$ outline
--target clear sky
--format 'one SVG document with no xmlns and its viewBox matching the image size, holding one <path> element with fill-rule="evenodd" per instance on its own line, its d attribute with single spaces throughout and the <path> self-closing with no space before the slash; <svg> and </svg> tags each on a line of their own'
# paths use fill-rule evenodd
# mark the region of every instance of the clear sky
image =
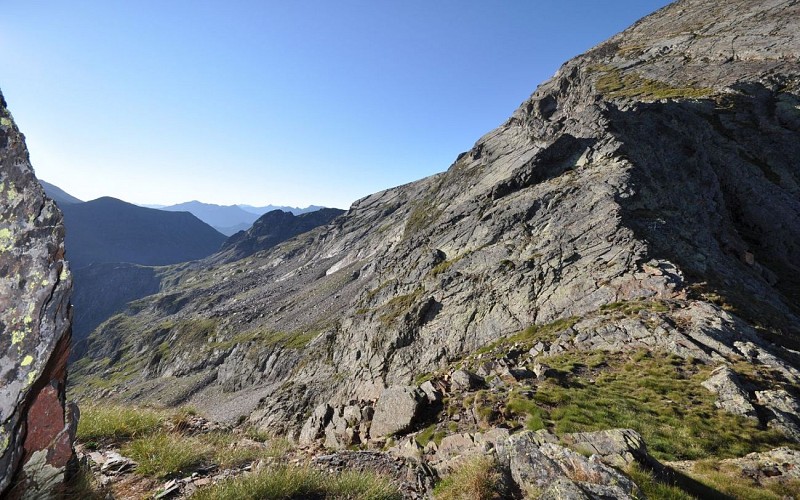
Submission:
<svg viewBox="0 0 800 500">
<path fill-rule="evenodd" d="M 0 4 L 0 85 L 11 111 L 26 137 L 37 175 L 84 200 L 107 195 L 138 203 L 171 204 L 195 199 L 220 204 L 348 206 L 361 196 L 445 170 L 459 154 L 500 123 L 568 58 L 577 55 L 666 4 L 668 0 L 230 0 L 75 0 L 69 1 L 3 0 Z"/>
</svg>

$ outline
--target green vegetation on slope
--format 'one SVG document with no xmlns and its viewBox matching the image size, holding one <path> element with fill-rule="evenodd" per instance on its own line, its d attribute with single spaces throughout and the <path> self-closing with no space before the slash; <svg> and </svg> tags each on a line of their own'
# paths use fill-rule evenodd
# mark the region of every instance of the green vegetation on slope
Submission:
<svg viewBox="0 0 800 500">
<path fill-rule="evenodd" d="M 434 490 L 434 497 L 438 500 L 489 500 L 506 498 L 503 494 L 501 486 L 502 480 L 502 475 L 496 463 L 492 458 L 484 456 L 477 456 L 463 463 L 450 474 L 442 479 L 436 486 Z"/>
<path fill-rule="evenodd" d="M 713 89 L 705 87 L 700 88 L 690 87 L 676 87 L 664 82 L 643 77 L 633 72 L 623 73 L 618 69 L 610 66 L 598 65 L 591 68 L 595 72 L 601 73 L 597 80 L 596 87 L 599 92 L 610 98 L 636 98 L 649 100 L 670 99 L 700 99 L 709 97 L 714 93 Z"/>
<path fill-rule="evenodd" d="M 131 458 L 138 463 L 137 473 L 149 477 L 163 478 L 190 473 L 200 465 L 215 464 L 221 467 L 233 467 L 264 458 L 283 455 L 287 449 L 286 443 L 281 440 L 273 440 L 265 443 L 253 442 L 242 442 L 240 438 L 229 431 L 222 430 L 192 434 L 188 432 L 189 422 L 195 411 L 189 408 L 181 408 L 172 411 L 137 407 L 126 407 L 115 405 L 93 405 L 84 408 L 78 428 L 78 440 L 90 449 L 105 445 L 119 445 L 123 455 Z"/>
<path fill-rule="evenodd" d="M 587 368 L 587 354 L 567 354 L 547 359 L 550 365 L 561 370 L 562 377 L 545 380 L 538 388 L 534 400 L 548 412 L 548 424 L 558 433 L 590 431 L 616 427 L 634 429 L 641 433 L 653 455 L 662 460 L 698 459 L 708 457 L 734 457 L 786 443 L 785 438 L 779 432 L 761 429 L 751 420 L 731 414 L 715 407 L 715 395 L 700 385 L 709 375 L 710 367 L 698 365 L 674 355 L 654 352 L 640 351 L 629 357 L 609 355 L 605 363 L 592 370 Z"/>
</svg>

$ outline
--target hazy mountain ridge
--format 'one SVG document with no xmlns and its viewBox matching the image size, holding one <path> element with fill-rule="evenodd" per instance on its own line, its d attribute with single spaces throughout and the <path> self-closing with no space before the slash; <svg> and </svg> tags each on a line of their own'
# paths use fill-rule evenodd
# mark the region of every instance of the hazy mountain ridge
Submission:
<svg viewBox="0 0 800 500">
<path fill-rule="evenodd" d="M 312 205 L 305 208 L 269 205 L 262 207 L 246 205 L 231 205 L 227 206 L 205 203 L 194 200 L 189 202 L 168 206 L 159 207 L 159 209 L 167 211 L 185 211 L 191 213 L 227 236 L 232 235 L 239 231 L 246 230 L 261 216 L 271 211 L 278 210 L 298 215 L 318 210 L 324 207 Z"/>
<path fill-rule="evenodd" d="M 39 181 L 48 197 L 59 204 L 68 204 L 83 203 L 83 201 L 71 195 L 59 187 L 41 180 Z"/>
<path fill-rule="evenodd" d="M 234 421 L 243 416 L 252 425 L 308 443 L 324 439 L 327 447 L 339 449 L 363 442 L 381 446 L 392 433 L 414 454 L 447 471 L 445 450 L 415 440 L 427 426 L 478 445 L 478 434 L 492 427 L 517 430 L 525 424 L 566 435 L 560 406 L 624 377 L 626 367 L 674 366 L 676 373 L 660 381 L 686 384 L 669 397 L 692 394 L 677 422 L 688 427 L 693 406 L 702 407 L 703 419 L 754 436 L 748 451 L 762 451 L 767 445 L 800 440 L 798 355 L 790 350 L 798 341 L 797 283 L 800 233 L 800 66 L 800 7 L 796 3 L 686 0 L 674 3 L 563 66 L 500 127 L 483 137 L 444 173 L 362 198 L 341 217 L 268 250 L 204 268 L 175 270 L 165 277 L 163 290 L 97 328 L 78 374 L 85 392 L 170 405 L 188 401 L 214 417 Z M 687 458 L 688 448 L 674 447 L 644 420 L 610 420 L 609 425 L 638 425 L 658 439 L 647 443 L 662 457 Z M 500 459 L 513 462 L 518 439 L 496 444 Z M 110 392 L 92 380 L 110 372 L 120 383 Z M 717 452 L 694 435 L 701 457 Z M 106 361 L 130 352 L 124 369 Z M 526 451 L 545 450 L 556 442 L 534 442 Z M 612 395 L 627 404 L 631 389 Z M 534 486 L 545 490 L 559 473 Z M 419 408 L 440 408 L 433 419 Z M 572 477 L 584 495 L 591 488 Z M 566 420 L 581 430 L 592 424 Z M 407 414 L 389 409 L 411 407 Z"/>
<path fill-rule="evenodd" d="M 226 237 L 189 213 L 171 213 L 159 210 L 143 208 L 108 196 L 79 204 L 66 205 L 63 209 L 68 230 L 66 241 L 70 261 L 76 269 L 94 263 L 126 262 L 147 265 L 163 265 L 203 258 L 218 250 Z"/>
</svg>

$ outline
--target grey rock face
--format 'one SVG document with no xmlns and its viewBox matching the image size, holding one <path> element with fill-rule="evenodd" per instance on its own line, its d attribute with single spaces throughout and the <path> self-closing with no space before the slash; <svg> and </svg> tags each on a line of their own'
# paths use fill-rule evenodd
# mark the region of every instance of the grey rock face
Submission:
<svg viewBox="0 0 800 500">
<path fill-rule="evenodd" d="M 701 384 L 710 391 L 718 394 L 718 399 L 715 404 L 720 408 L 732 413 L 752 418 L 757 420 L 757 415 L 755 409 L 751 403 L 747 391 L 743 389 L 739 380 L 735 373 L 729 368 L 725 366 L 721 366 L 713 371 L 710 378 Z"/>
<path fill-rule="evenodd" d="M 499 447 L 498 454 L 501 463 L 508 464 L 513 480 L 522 491 L 544 491 L 545 498 L 635 498 L 639 492 L 638 487 L 628 478 L 594 457 L 589 459 L 567 448 L 551 443 L 540 443 L 534 433 L 524 432 L 512 436 Z"/>
<path fill-rule="evenodd" d="M 405 386 L 394 386 L 384 390 L 376 403 L 374 415 L 372 421 L 370 433 L 373 438 L 392 435 L 409 429 L 421 411 L 424 393 L 417 389 Z"/>
<path fill-rule="evenodd" d="M 69 352 L 71 313 L 69 303 L 72 285 L 70 272 L 64 257 L 64 232 L 61 214 L 55 204 L 46 197 L 33 172 L 23 136 L 13 122 L 0 93 L 0 270 L 0 410 L 0 496 L 5 497 L 10 485 L 15 484 L 15 495 L 27 492 L 43 499 L 57 495 L 64 479 L 65 469 L 74 454 L 71 447 L 78 415 L 65 406 L 66 363 Z"/>
<path fill-rule="evenodd" d="M 800 441 L 800 401 L 795 397 L 784 390 L 776 390 L 756 391 L 756 397 L 759 403 L 763 405 L 769 410 L 773 417 L 767 424 L 771 427 L 777 428 L 796 441 Z"/>
<path fill-rule="evenodd" d="M 112 322 L 95 330 L 82 376 L 102 374 L 104 357 L 155 350 L 158 328 L 166 321 L 215 320 L 215 336 L 203 344 L 214 354 L 180 371 L 198 343 L 175 333 L 175 346 L 145 378 L 121 387 L 119 396 L 139 400 L 195 373 L 225 365 L 206 385 L 196 389 L 192 402 L 212 416 L 226 407 L 207 397 L 223 387 L 235 393 L 269 388 L 269 395 L 247 401 L 256 424 L 293 433 L 304 423 L 296 418 L 323 401 L 337 407 L 354 400 L 377 400 L 386 386 L 410 386 L 418 375 L 434 372 L 480 348 L 532 326 L 564 325 L 526 350 L 541 364 L 548 357 L 573 350 L 618 352 L 639 349 L 663 350 L 707 364 L 744 359 L 779 372 L 790 386 L 800 381 L 795 355 L 785 348 L 797 349 L 800 236 L 800 110 L 800 3 L 686 0 L 674 3 L 565 65 L 522 104 L 504 124 L 483 137 L 443 173 L 365 197 L 332 222 L 248 258 L 202 268 L 172 269 L 160 294 L 138 303 L 128 316 L 138 326 L 133 333 Z M 482 372 L 518 378 L 499 361 Z M 630 303 L 669 303 L 671 307 L 628 309 Z M 160 309 L 160 300 L 178 295 L 180 307 Z M 374 424 L 389 420 L 377 407 Z M 234 345 L 249 342 L 248 355 Z"/>
</svg>

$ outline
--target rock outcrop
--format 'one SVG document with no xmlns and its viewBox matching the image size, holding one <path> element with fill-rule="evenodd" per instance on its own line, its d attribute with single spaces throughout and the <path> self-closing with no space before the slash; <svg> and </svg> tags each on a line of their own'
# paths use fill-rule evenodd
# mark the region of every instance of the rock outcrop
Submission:
<svg viewBox="0 0 800 500">
<path fill-rule="evenodd" d="M 249 229 L 235 233 L 223 244 L 221 251 L 209 261 L 213 262 L 230 262 L 242 259 L 260 251 L 267 250 L 293 237 L 329 223 L 344 212 L 344 210 L 332 208 L 321 208 L 321 209 L 297 215 L 280 210 L 274 210 L 266 213 L 257 219 Z"/>
<path fill-rule="evenodd" d="M 55 204 L 46 197 L 33 172 L 23 136 L 14 123 L 0 94 L 0 426 L 0 497 L 9 494 L 26 498 L 45 498 L 56 496 L 63 485 L 66 470 L 74 454 L 72 446 L 78 417 L 76 407 L 65 403 L 66 369 L 70 346 L 70 298 L 72 282 L 64 251 L 64 229 L 61 214 Z"/>
<path fill-rule="evenodd" d="M 461 154 L 446 172 L 365 197 L 333 221 L 266 250 L 201 268 L 175 268 L 167 273 L 161 293 L 137 302 L 94 332 L 80 375 L 86 392 L 131 400 L 189 401 L 213 417 L 235 420 L 239 417 L 274 433 L 342 446 L 356 429 L 343 412 L 353 402 L 375 402 L 369 437 L 420 432 L 434 422 L 437 431 L 459 436 L 499 422 L 516 431 L 524 426 L 556 428 L 556 410 L 574 395 L 621 379 L 632 388 L 631 368 L 651 355 L 653 374 L 665 366 L 674 385 L 693 397 L 686 405 L 708 404 L 707 414 L 774 444 L 773 428 L 796 442 L 798 372 L 800 261 L 800 5 L 795 2 L 682 0 L 670 5 L 565 65 L 516 110 L 508 121 Z M 551 487 L 583 491 L 587 495 L 634 495 L 636 491 L 604 468 L 575 457 L 586 475 L 606 478 L 622 490 L 586 493 L 594 487 L 558 480 Z M 427 391 L 418 386 L 422 376 L 433 379 L 448 391 L 447 416 L 437 420 L 417 413 Z M 435 453 L 436 443 L 414 444 L 405 436 L 403 454 Z M 646 402 L 672 416 L 671 400 L 659 393 Z M 542 464 L 553 462 L 562 449 L 537 444 Z M 120 375 L 116 388 L 93 390 L 93 380 Z M 531 482 L 538 489 L 566 471 L 549 465 L 553 473 Z M 610 397 L 628 397 L 621 381 Z M 456 391 L 472 392 L 453 405 Z M 648 380 L 666 393 L 673 388 Z"/>
</svg>

